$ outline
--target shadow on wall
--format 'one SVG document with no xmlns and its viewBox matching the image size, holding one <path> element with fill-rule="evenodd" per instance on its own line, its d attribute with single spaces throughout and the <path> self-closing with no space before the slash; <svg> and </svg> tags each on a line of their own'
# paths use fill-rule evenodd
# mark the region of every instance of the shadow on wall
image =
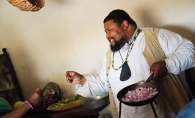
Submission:
<svg viewBox="0 0 195 118">
<path fill-rule="evenodd" d="M 189 40 L 195 45 L 195 37 L 194 39 L 195 35 L 195 32 L 190 31 L 189 29 L 178 26 L 174 26 L 169 25 L 165 26 L 160 26 L 160 28 L 162 28 L 170 30 L 177 33 L 183 37 L 184 37 Z"/>
<path fill-rule="evenodd" d="M 159 14 L 160 14 L 159 12 L 157 16 L 150 7 L 149 9 L 145 10 L 147 9 L 142 9 L 141 13 L 140 13 L 141 15 L 140 16 L 142 23 L 141 23 L 144 28 L 147 27 L 159 28 L 163 28 L 177 33 L 183 37 L 184 37 L 189 40 L 192 41 L 192 42 L 195 46 L 195 41 L 194 36 L 195 38 L 195 32 L 193 32 L 186 28 L 180 26 L 168 25 L 162 26 L 158 25 L 160 21 L 161 17 Z"/>
</svg>

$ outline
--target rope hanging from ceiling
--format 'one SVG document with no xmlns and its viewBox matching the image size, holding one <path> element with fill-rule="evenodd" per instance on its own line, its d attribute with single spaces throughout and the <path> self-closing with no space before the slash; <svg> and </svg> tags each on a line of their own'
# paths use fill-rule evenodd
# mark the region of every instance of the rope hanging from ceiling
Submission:
<svg viewBox="0 0 195 118">
<path fill-rule="evenodd" d="M 45 1 L 46 0 L 8 0 L 9 3 L 18 8 L 22 11 L 39 11 L 43 6 L 44 8 Z"/>
</svg>

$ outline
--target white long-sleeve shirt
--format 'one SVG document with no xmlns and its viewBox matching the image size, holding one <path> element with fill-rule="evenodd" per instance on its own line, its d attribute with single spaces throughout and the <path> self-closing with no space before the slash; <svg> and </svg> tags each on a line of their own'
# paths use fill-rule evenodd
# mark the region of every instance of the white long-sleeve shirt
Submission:
<svg viewBox="0 0 195 118">
<path fill-rule="evenodd" d="M 195 66 L 194 60 L 195 50 L 194 45 L 188 40 L 173 32 L 164 29 L 160 29 L 158 35 L 158 39 L 163 51 L 164 51 L 166 57 L 165 62 L 169 73 L 178 74 L 183 71 L 187 69 L 191 68 Z M 134 46 L 127 60 L 129 66 L 131 71 L 131 76 L 128 80 L 124 81 L 120 81 L 120 76 L 121 70 L 114 70 L 111 66 L 108 78 L 112 89 L 115 100 L 118 109 L 119 111 L 119 102 L 117 98 L 117 93 L 125 87 L 135 83 L 139 81 L 146 80 L 149 76 L 150 68 L 142 53 L 145 48 L 145 36 L 142 30 L 138 36 L 134 44 Z M 87 81 L 83 86 L 76 85 L 76 92 L 81 95 L 85 97 L 94 97 L 108 93 L 107 79 L 106 72 L 106 56 L 103 61 L 103 64 L 101 69 L 96 75 L 92 75 L 88 74 L 84 75 Z M 121 118 L 150 118 L 154 117 L 153 112 L 149 104 L 147 105 L 136 107 L 127 106 L 122 103 Z M 159 105 L 154 105 L 156 111 L 159 118 L 172 118 L 174 115 L 166 101 L 161 94 L 157 98 L 157 104 Z M 117 68 L 122 65 L 122 60 L 119 52 L 115 52 L 114 59 L 114 67 Z M 127 42 L 120 50 L 123 60 L 125 60 L 130 45 Z M 130 42 L 133 40 L 131 38 Z"/>
</svg>

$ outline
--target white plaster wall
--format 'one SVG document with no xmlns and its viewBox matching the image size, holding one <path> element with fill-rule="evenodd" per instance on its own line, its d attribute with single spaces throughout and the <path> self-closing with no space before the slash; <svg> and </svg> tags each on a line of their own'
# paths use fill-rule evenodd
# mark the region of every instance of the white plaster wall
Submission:
<svg viewBox="0 0 195 118">
<path fill-rule="evenodd" d="M 37 88 L 42 88 L 49 82 L 55 82 L 60 86 L 63 98 L 69 97 L 75 95 L 74 90 L 74 86 L 67 83 L 64 75 L 66 71 L 71 70 L 76 71 L 82 74 L 87 73 L 96 74 L 101 67 L 104 56 L 109 48 L 109 44 L 105 37 L 105 34 L 103 26 L 103 19 L 107 16 L 109 12 L 115 9 L 122 9 L 128 12 L 141 28 L 144 27 L 161 27 L 169 29 L 176 32 L 189 39 L 195 44 L 195 21 L 194 23 L 195 15 L 195 0 L 117 0 L 46 0 L 45 6 L 39 12 L 29 12 L 21 11 L 7 2 L 7 0 L 0 0 L 0 49 L 7 48 L 13 62 L 25 99 L 27 99 L 32 92 Z"/>
</svg>

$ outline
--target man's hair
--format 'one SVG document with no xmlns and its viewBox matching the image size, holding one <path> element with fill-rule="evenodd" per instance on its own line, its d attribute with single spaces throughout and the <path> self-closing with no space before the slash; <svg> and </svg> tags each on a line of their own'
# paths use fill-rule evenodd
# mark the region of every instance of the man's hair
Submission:
<svg viewBox="0 0 195 118">
<path fill-rule="evenodd" d="M 136 22 L 132 19 L 130 18 L 129 13 L 128 15 L 125 11 L 118 9 L 111 11 L 108 15 L 104 20 L 104 23 L 110 20 L 113 20 L 115 23 L 122 24 L 123 21 L 125 20 L 131 25 L 137 26 Z"/>
</svg>

